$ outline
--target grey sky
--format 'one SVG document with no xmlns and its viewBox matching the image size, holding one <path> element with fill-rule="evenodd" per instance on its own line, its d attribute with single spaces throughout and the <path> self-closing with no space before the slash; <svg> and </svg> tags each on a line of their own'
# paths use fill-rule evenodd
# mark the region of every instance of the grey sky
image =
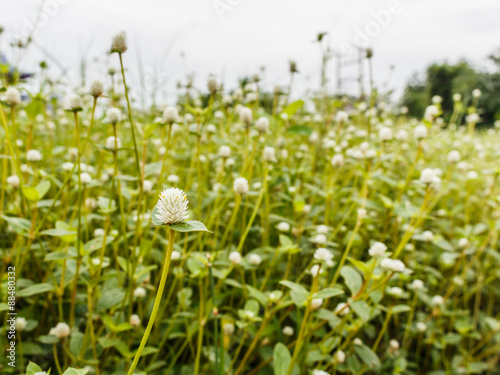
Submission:
<svg viewBox="0 0 500 375">
<path fill-rule="evenodd" d="M 360 30 L 370 32 L 369 43 L 375 50 L 374 66 L 376 83 L 380 86 L 390 76 L 388 87 L 393 88 L 399 93 L 414 72 L 421 71 L 430 62 L 447 60 L 453 63 L 463 56 L 483 68 L 488 68 L 486 56 L 500 46 L 500 1 L 493 0 L 400 0 L 396 13 L 390 13 L 390 8 L 396 0 L 198 0 L 119 0 L 46 0 L 53 5 L 50 11 L 44 11 L 48 20 L 36 33 L 35 40 L 58 59 L 62 65 L 69 69 L 69 76 L 75 86 L 79 81 L 79 62 L 83 53 L 89 60 L 89 78 L 103 77 L 109 63 L 116 65 L 116 56 L 106 56 L 112 35 L 121 30 L 126 31 L 130 42 L 130 51 L 125 54 L 126 65 L 131 75 L 133 85 L 138 85 L 138 55 L 150 82 L 155 75 L 168 80 L 163 86 L 169 99 L 173 99 L 173 87 L 176 81 L 185 77 L 185 69 L 180 54 L 185 52 L 188 72 L 196 72 L 195 85 L 205 88 L 206 77 L 211 73 L 223 79 L 227 86 L 234 86 L 237 77 L 258 72 L 260 66 L 266 66 L 263 83 L 270 86 L 288 83 L 288 59 L 296 59 L 300 72 L 295 89 L 301 92 L 318 86 L 320 62 L 318 46 L 313 42 L 318 32 L 328 31 L 331 48 L 341 49 L 359 39 Z M 9 52 L 7 42 L 24 33 L 28 20 L 32 21 L 37 13 L 39 0 L 2 0 L 0 22 L 9 33 L 2 40 L 3 51 Z M 23 62 L 24 68 L 30 70 L 44 56 L 39 49 L 33 48 Z M 329 66 L 330 90 L 334 89 L 335 75 L 334 62 Z M 356 67 L 344 70 L 346 78 L 356 77 Z M 373 15 L 373 11 L 391 15 L 389 21 L 386 16 L 382 21 Z M 356 92 L 357 85 L 346 80 L 346 90 Z M 170 52 L 162 65 L 161 60 L 170 46 Z M 59 70 L 48 60 L 54 74 Z M 391 77 L 388 70 L 392 64 L 395 68 Z M 220 9 L 227 9 L 221 18 Z"/>
</svg>

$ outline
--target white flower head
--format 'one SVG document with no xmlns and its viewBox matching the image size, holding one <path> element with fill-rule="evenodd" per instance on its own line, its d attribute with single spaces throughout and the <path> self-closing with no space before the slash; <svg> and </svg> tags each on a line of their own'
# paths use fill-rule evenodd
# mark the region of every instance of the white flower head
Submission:
<svg viewBox="0 0 500 375">
<path fill-rule="evenodd" d="M 68 111 L 73 111 L 73 112 L 82 110 L 83 104 L 81 97 L 78 95 L 74 94 L 69 96 L 66 99 L 65 105 L 65 109 Z"/>
<path fill-rule="evenodd" d="M 167 106 L 163 112 L 163 119 L 166 123 L 170 123 L 171 124 L 179 121 L 179 114 L 177 108 L 174 106 Z"/>
<path fill-rule="evenodd" d="M 348 314 L 350 310 L 349 305 L 348 307 L 347 303 L 342 302 L 338 304 L 335 309 L 334 312 L 340 314 L 338 315 L 343 315 L 343 316 Z"/>
<path fill-rule="evenodd" d="M 285 222 L 280 222 L 276 227 L 279 231 L 283 232 L 287 232 L 289 231 L 291 227 L 289 223 Z"/>
<path fill-rule="evenodd" d="M 233 183 L 233 188 L 236 193 L 241 194 L 245 194 L 248 192 L 249 188 L 248 181 L 247 179 L 243 177 L 238 177 L 240 178 L 236 178 Z"/>
<path fill-rule="evenodd" d="M 121 121 L 121 111 L 117 108 L 111 107 L 113 108 L 109 108 L 106 112 L 106 117 L 105 121 L 112 124 L 115 124 Z"/>
<path fill-rule="evenodd" d="M 411 284 L 411 288 L 414 290 L 423 290 L 424 286 L 424 284 L 422 280 L 418 279 L 414 279 Z"/>
<path fill-rule="evenodd" d="M 20 184 L 20 180 L 18 176 L 16 175 L 12 175 L 8 177 L 7 176 L 6 182 L 11 186 L 14 188 L 18 188 Z"/>
<path fill-rule="evenodd" d="M 37 150 L 32 149 L 27 151 L 27 160 L 33 162 L 37 162 L 41 160 L 42 158 L 42 154 Z"/>
<path fill-rule="evenodd" d="M 388 141 L 392 139 L 393 138 L 393 134 L 391 129 L 388 127 L 383 126 L 379 131 L 379 137 L 381 141 Z"/>
<path fill-rule="evenodd" d="M 272 147 L 265 147 L 263 150 L 263 157 L 264 161 L 269 162 L 275 162 L 277 161 L 275 153 L 275 149 Z"/>
<path fill-rule="evenodd" d="M 294 331 L 293 327 L 289 326 L 285 326 L 282 331 L 284 335 L 288 336 L 292 336 L 294 335 Z"/>
<path fill-rule="evenodd" d="M 17 88 L 10 86 L 10 88 L 9 86 L 5 92 L 4 97 L 5 102 L 12 107 L 21 103 L 21 96 L 20 92 Z"/>
<path fill-rule="evenodd" d="M 423 322 L 417 322 L 416 325 L 417 330 L 420 332 L 425 332 L 427 329 L 427 325 Z"/>
<path fill-rule="evenodd" d="M 443 297 L 439 295 L 434 295 L 436 296 L 433 296 L 431 301 L 433 306 L 440 306 L 444 304 L 444 299 Z"/>
<path fill-rule="evenodd" d="M 129 324 L 135 327 L 136 327 L 140 326 L 141 322 L 141 321 L 140 317 L 136 314 L 132 314 L 130 317 Z"/>
<path fill-rule="evenodd" d="M 316 260 L 321 261 L 330 261 L 333 257 L 333 255 L 331 251 L 325 248 L 318 248 L 315 252 L 314 257 Z"/>
<path fill-rule="evenodd" d="M 331 161 L 332 166 L 342 166 L 344 163 L 344 158 L 342 154 L 336 154 L 332 156 Z"/>
<path fill-rule="evenodd" d="M 316 298 L 311 300 L 311 308 L 312 310 L 316 310 L 320 308 L 321 307 L 323 303 L 323 299 L 321 298 Z"/>
<path fill-rule="evenodd" d="M 84 172 L 80 174 L 80 179 L 82 184 L 86 185 L 92 182 L 92 178 L 89 173 L 85 172 Z"/>
<path fill-rule="evenodd" d="M 228 335 L 232 335 L 234 333 L 235 329 L 235 327 L 233 323 L 228 323 L 230 322 L 223 324 L 223 328 L 224 334 Z"/>
<path fill-rule="evenodd" d="M 385 251 L 387 250 L 387 246 L 384 244 L 380 242 L 376 242 L 370 247 L 369 251 L 369 255 L 373 257 L 377 256 L 381 256 L 384 255 Z"/>
<path fill-rule="evenodd" d="M 452 163 L 456 163 L 460 161 L 460 152 L 456 150 L 453 150 L 449 152 L 447 158 L 448 162 Z"/>
<path fill-rule="evenodd" d="M 254 266 L 258 266 L 262 261 L 261 257 L 257 254 L 251 254 L 249 257 L 249 263 Z"/>
<path fill-rule="evenodd" d="M 153 182 L 149 180 L 144 180 L 143 183 L 143 191 L 146 192 L 150 192 L 152 190 L 153 186 Z"/>
<path fill-rule="evenodd" d="M 187 199 L 186 194 L 183 190 L 176 188 L 169 188 L 161 192 L 156 206 L 157 208 L 156 218 L 163 224 L 168 225 L 180 223 L 186 221 L 188 218 L 188 205 L 189 201 Z"/>
<path fill-rule="evenodd" d="M 115 137 L 113 136 L 111 136 L 106 139 L 106 148 L 110 150 L 117 150 L 121 148 L 121 142 L 120 138 L 116 138 L 116 143 L 115 141 Z"/>
<path fill-rule="evenodd" d="M 344 352 L 345 351 L 339 350 L 335 353 L 335 356 L 336 360 L 340 363 L 344 363 L 345 361 L 346 356 Z"/>
<path fill-rule="evenodd" d="M 96 98 L 100 97 L 103 93 L 104 91 L 104 87 L 102 82 L 97 80 L 95 81 L 93 81 L 90 88 L 90 92 L 93 97 Z"/>
<path fill-rule="evenodd" d="M 321 370 L 316 369 L 314 370 L 313 370 L 312 374 L 315 375 L 328 375 L 330 374 L 326 372 Z"/>
<path fill-rule="evenodd" d="M 179 183 L 180 179 L 177 175 L 172 174 L 167 177 L 167 181 L 171 184 L 175 184 Z"/>
<path fill-rule="evenodd" d="M 422 170 L 420 178 L 420 181 L 424 183 L 429 184 L 436 182 L 436 181 L 438 178 L 437 173 L 436 175 L 436 170 L 431 168 L 426 168 Z"/>
<path fill-rule="evenodd" d="M 65 338 L 69 336 L 71 331 L 70 332 L 70 328 L 66 323 L 60 322 L 55 327 L 50 329 L 49 334 L 49 335 L 53 335 L 58 337 L 61 338 Z"/>
<path fill-rule="evenodd" d="M 234 265 L 238 265 L 241 263 L 242 259 L 242 257 L 240 253 L 236 251 L 234 251 L 230 253 L 228 258 L 230 262 Z"/>
<path fill-rule="evenodd" d="M 427 128 L 426 126 L 421 124 L 421 125 L 416 126 L 414 129 L 414 137 L 418 140 L 422 139 L 427 137 L 428 131 L 427 133 Z"/>
<path fill-rule="evenodd" d="M 15 321 L 15 326 L 16 330 L 20 331 L 20 332 L 24 330 L 26 328 L 27 322 L 25 318 L 23 317 L 17 317 Z"/>
<path fill-rule="evenodd" d="M 245 126 L 249 126 L 251 124 L 252 120 L 252 111 L 250 108 L 246 107 L 242 107 L 240 110 L 239 115 L 240 120 Z"/>
<path fill-rule="evenodd" d="M 403 262 L 399 260 L 395 260 L 388 258 L 386 258 L 381 261 L 380 266 L 385 269 L 395 272 L 403 272 L 405 268 L 405 266 Z"/>
<path fill-rule="evenodd" d="M 226 158 L 230 157 L 231 153 L 231 149 L 230 147 L 226 145 L 222 145 L 219 149 L 219 156 L 223 157 L 221 158 Z"/>
<path fill-rule="evenodd" d="M 141 299 L 145 297 L 146 295 L 146 290 L 142 287 L 138 287 L 134 290 L 133 294 L 134 298 Z"/>
<path fill-rule="evenodd" d="M 424 241 L 428 242 L 432 242 L 434 239 L 434 234 L 430 231 L 427 230 L 422 233 L 422 237 Z"/>
<path fill-rule="evenodd" d="M 125 53 L 128 48 L 127 44 L 127 40 L 125 32 L 120 32 L 114 36 L 112 40 L 111 51 L 112 52 Z"/>
<path fill-rule="evenodd" d="M 264 117 L 260 117 L 255 123 L 255 127 L 259 132 L 264 133 L 268 131 L 269 129 L 269 122 L 268 118 Z"/>
<path fill-rule="evenodd" d="M 320 265 L 316 264 L 311 267 L 310 272 L 313 277 L 315 277 L 324 272 L 324 268 L 323 270 Z"/>
</svg>

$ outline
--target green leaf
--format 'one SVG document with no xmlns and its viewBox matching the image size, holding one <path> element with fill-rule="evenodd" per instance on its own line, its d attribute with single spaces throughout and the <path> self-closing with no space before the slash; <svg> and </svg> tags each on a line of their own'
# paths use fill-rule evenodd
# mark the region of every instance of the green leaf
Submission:
<svg viewBox="0 0 500 375">
<path fill-rule="evenodd" d="M 26 105 L 24 109 L 26 113 L 28 118 L 31 122 L 35 120 L 37 115 L 41 113 L 42 113 L 43 107 L 42 102 L 37 100 L 33 101 L 27 105 Z"/>
<path fill-rule="evenodd" d="M 18 292 L 17 293 L 17 297 L 28 297 L 37 294 L 53 291 L 54 287 L 52 284 L 44 283 L 40 283 L 42 284 L 38 284 L 30 286 Z"/>
<path fill-rule="evenodd" d="M 365 322 L 369 320 L 370 316 L 370 309 L 367 303 L 363 301 L 355 301 L 350 304 L 350 305 L 354 312 Z"/>
<path fill-rule="evenodd" d="M 82 375 L 86 374 L 87 371 L 81 371 L 70 367 L 62 374 L 65 375 Z"/>
<path fill-rule="evenodd" d="M 313 129 L 305 125 L 293 125 L 286 130 L 287 133 L 291 134 L 307 136 L 311 135 L 313 133 Z"/>
<path fill-rule="evenodd" d="M 36 364 L 32 362 L 29 362 L 29 363 L 26 370 L 26 375 L 33 375 L 38 372 L 43 372 L 43 370 Z"/>
<path fill-rule="evenodd" d="M 24 185 L 22 189 L 23 193 L 26 198 L 27 199 L 31 201 L 38 201 L 40 198 L 39 193 L 37 189 L 33 187 Z"/>
<path fill-rule="evenodd" d="M 344 279 L 347 286 L 353 295 L 357 294 L 357 293 L 360 289 L 362 285 L 362 279 L 360 275 L 353 267 L 349 266 L 343 266 L 340 273 Z"/>
<path fill-rule="evenodd" d="M 375 369 L 381 366 L 380 361 L 376 354 L 369 348 L 367 346 L 363 345 L 354 345 L 355 351 L 358 356 L 366 365 L 372 369 Z"/>
<path fill-rule="evenodd" d="M 264 307 L 266 307 L 268 303 L 269 299 L 269 297 L 257 289 L 251 286 L 247 285 L 246 286 L 251 296 L 261 303 Z"/>
<path fill-rule="evenodd" d="M 36 189 L 39 195 L 38 201 L 39 200 L 41 200 L 43 198 L 50 188 L 51 184 L 50 181 L 46 180 L 41 182 L 36 186 L 35 190 Z"/>
<path fill-rule="evenodd" d="M 302 100 L 298 100 L 294 102 L 293 102 L 286 107 L 283 111 L 282 113 L 286 113 L 288 116 L 292 116 L 294 114 L 304 105 L 304 101 Z"/>
<path fill-rule="evenodd" d="M 55 228 L 56 229 L 51 229 L 45 230 L 40 232 L 41 235 L 47 235 L 57 237 L 62 237 L 71 235 L 75 235 L 77 234 L 76 231 L 63 229 L 59 229 Z"/>
<path fill-rule="evenodd" d="M 55 252 L 53 253 L 47 254 L 47 255 L 44 260 L 47 261 L 53 261 L 57 260 L 66 259 L 74 257 L 73 255 L 63 252 Z"/>
<path fill-rule="evenodd" d="M 391 308 L 391 314 L 396 314 L 410 311 L 410 306 L 402 304 L 398 305 L 396 305 Z"/>
<path fill-rule="evenodd" d="M 344 291 L 340 289 L 336 288 L 325 288 L 315 294 L 314 298 L 321 298 L 325 299 L 344 294 Z"/>
<path fill-rule="evenodd" d="M 273 353 L 273 361 L 274 375 L 286 375 L 291 361 L 291 356 L 289 351 L 287 347 L 282 343 L 277 343 L 274 348 Z"/>
<path fill-rule="evenodd" d="M 301 285 L 290 281 L 280 281 L 280 285 L 281 284 L 291 289 L 296 292 L 308 294 L 309 293 L 307 289 Z"/>
<path fill-rule="evenodd" d="M 208 230 L 204 224 L 198 221 L 189 221 L 177 224 L 169 225 L 169 228 L 179 232 L 187 232 L 202 231 L 212 233 L 212 232 Z"/>
<path fill-rule="evenodd" d="M 122 302 L 125 297 L 125 291 L 121 288 L 117 288 L 115 289 L 109 290 L 103 293 L 97 303 L 97 311 L 103 311 L 117 305 Z"/>
</svg>

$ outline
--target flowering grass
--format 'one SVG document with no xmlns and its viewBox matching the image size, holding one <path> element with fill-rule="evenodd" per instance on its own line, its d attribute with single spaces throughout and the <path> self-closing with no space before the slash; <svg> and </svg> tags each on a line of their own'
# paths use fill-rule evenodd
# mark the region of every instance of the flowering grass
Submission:
<svg viewBox="0 0 500 375">
<path fill-rule="evenodd" d="M 103 83 L 97 82 L 62 101 L 55 87 L 43 84 L 37 96 L 21 100 L 24 84 L 9 85 L 1 101 L 2 143 L 0 208 L 1 214 L 1 314 L 4 323 L 9 308 L 8 267 L 16 267 L 17 368 L 10 367 L 4 355 L 0 361 L 1 373 L 52 374 L 363 374 L 497 374 L 500 357 L 499 251 L 500 209 L 498 130 L 476 130 L 478 91 L 469 104 L 457 97 L 453 121 L 466 117 L 465 127 L 447 123 L 441 118 L 440 98 L 434 98 L 421 120 L 406 118 L 404 110 L 392 108 L 373 92 L 369 98 L 357 99 L 318 95 L 291 102 L 288 90 L 275 89 L 269 105 L 257 79 L 229 93 L 210 76 L 206 91 L 196 91 L 187 83 L 175 106 L 136 108 L 131 104 L 126 84 L 127 45 L 124 33 L 114 38 L 111 49 L 121 69 Z M 0 342 L 7 348 L 6 324 Z"/>
</svg>

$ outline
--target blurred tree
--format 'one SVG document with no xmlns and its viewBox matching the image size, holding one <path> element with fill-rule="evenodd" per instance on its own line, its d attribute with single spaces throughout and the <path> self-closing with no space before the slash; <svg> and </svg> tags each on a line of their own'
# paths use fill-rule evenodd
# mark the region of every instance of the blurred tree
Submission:
<svg viewBox="0 0 500 375">
<path fill-rule="evenodd" d="M 462 95 L 462 101 L 466 106 L 470 105 L 472 90 L 479 88 L 482 93 L 479 103 L 479 112 L 482 118 L 482 124 L 491 125 L 496 119 L 500 119 L 500 50 L 495 54 L 488 57 L 497 67 L 496 72 L 487 72 L 474 69 L 467 61 L 463 60 L 454 65 L 446 63 L 440 64 L 435 63 L 428 67 L 423 75 L 415 74 L 407 84 L 402 101 L 403 106 L 408 107 L 410 115 L 418 117 L 422 116 L 426 107 L 431 104 L 432 97 L 438 95 L 442 97 L 443 118 L 448 121 L 453 109 L 453 95 L 457 93 Z"/>
</svg>

